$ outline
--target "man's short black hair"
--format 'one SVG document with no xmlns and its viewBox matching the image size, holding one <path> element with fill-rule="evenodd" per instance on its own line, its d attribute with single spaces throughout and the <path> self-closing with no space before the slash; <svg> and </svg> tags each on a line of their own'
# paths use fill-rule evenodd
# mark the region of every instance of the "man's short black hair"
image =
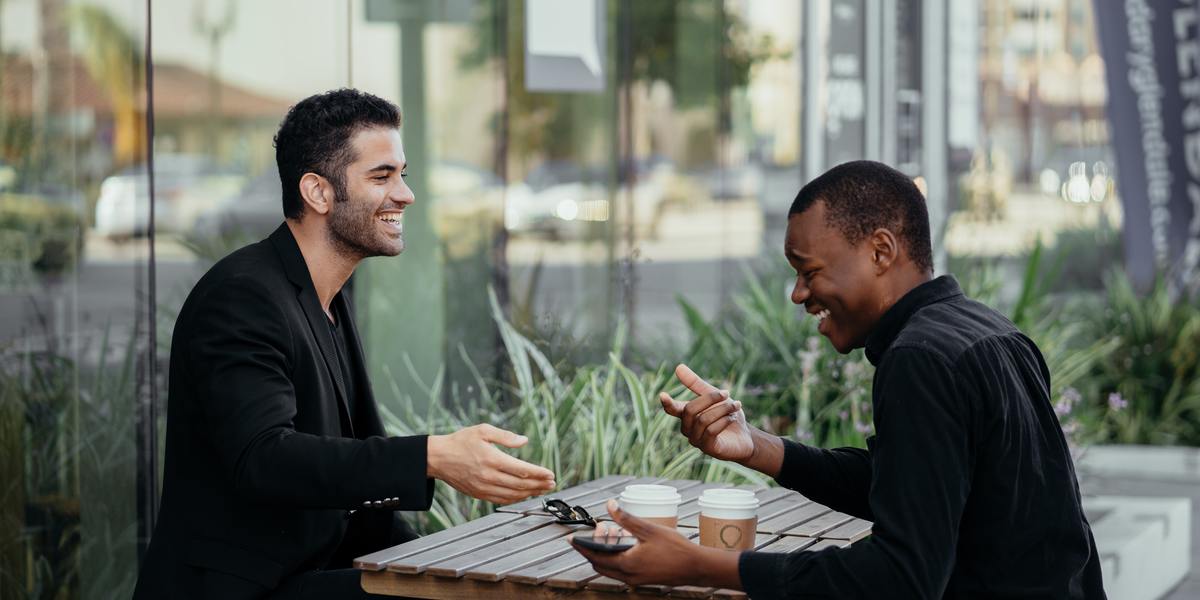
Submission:
<svg viewBox="0 0 1200 600">
<path fill-rule="evenodd" d="M 833 168 L 811 181 L 799 191 L 788 213 L 788 217 L 805 212 L 819 199 L 826 203 L 826 222 L 837 229 L 852 244 L 857 244 L 877 229 L 884 228 L 896 233 L 912 261 L 923 271 L 932 271 L 933 265 L 929 220 L 925 199 L 922 193 L 908 176 L 882 163 L 865 160 L 844 163 Z"/>
<path fill-rule="evenodd" d="M 350 140 L 360 130 L 369 127 L 400 128 L 401 114 L 397 106 L 379 97 L 352 89 L 338 89 L 308 97 L 291 107 L 281 124 L 275 137 L 276 159 L 283 191 L 282 200 L 284 216 L 291 219 L 301 219 L 303 212 L 303 202 L 299 189 L 299 181 L 305 173 L 312 172 L 327 178 L 334 187 L 337 202 L 345 199 L 344 170 L 355 158 Z"/>
</svg>

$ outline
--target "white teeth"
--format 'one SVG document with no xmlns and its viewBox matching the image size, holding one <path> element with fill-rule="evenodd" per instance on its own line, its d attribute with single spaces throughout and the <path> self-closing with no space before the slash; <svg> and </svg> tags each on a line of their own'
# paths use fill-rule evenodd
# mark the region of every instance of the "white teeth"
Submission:
<svg viewBox="0 0 1200 600">
<path fill-rule="evenodd" d="M 392 223 L 399 223 L 401 220 L 401 216 L 397 214 L 389 214 L 387 215 L 382 215 L 379 217 L 381 221 Z"/>
<path fill-rule="evenodd" d="M 822 321 L 830 316 L 830 311 L 827 309 L 821 311 L 815 315 L 819 322 Z"/>
</svg>

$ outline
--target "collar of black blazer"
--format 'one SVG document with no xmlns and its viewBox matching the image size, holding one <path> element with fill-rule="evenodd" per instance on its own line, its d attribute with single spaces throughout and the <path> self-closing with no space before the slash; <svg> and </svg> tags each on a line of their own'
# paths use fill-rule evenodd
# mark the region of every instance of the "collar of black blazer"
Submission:
<svg viewBox="0 0 1200 600">
<path fill-rule="evenodd" d="M 297 242 L 286 223 L 282 223 L 270 236 L 269 240 L 276 250 L 288 278 L 298 289 L 298 299 L 307 319 L 309 327 L 318 343 L 322 357 L 335 385 L 343 431 L 354 437 L 345 384 L 343 380 L 341 368 L 337 361 L 332 335 L 330 331 L 328 318 L 320 304 L 312 278 Z"/>
</svg>

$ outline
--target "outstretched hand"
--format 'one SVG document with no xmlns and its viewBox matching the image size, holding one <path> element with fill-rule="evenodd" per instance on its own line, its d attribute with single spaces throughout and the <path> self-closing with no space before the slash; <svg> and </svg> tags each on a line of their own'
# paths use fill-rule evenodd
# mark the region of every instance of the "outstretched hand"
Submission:
<svg viewBox="0 0 1200 600">
<path fill-rule="evenodd" d="M 691 444 L 710 456 L 723 460 L 742 462 L 749 460 L 754 454 L 754 440 L 740 402 L 730 399 L 728 391 L 718 389 L 702 379 L 683 363 L 675 368 L 675 375 L 696 397 L 687 402 L 676 400 L 665 392 L 660 394 L 660 401 L 665 412 L 680 419 L 680 432 L 688 438 Z"/>
<path fill-rule="evenodd" d="M 428 439 L 428 476 L 441 480 L 467 495 L 498 504 L 507 504 L 552 490 L 555 486 L 554 474 L 545 468 L 522 461 L 499 450 L 494 444 L 517 449 L 528 442 L 528 438 L 487 424 L 481 424 L 446 435 L 431 435 Z"/>
</svg>

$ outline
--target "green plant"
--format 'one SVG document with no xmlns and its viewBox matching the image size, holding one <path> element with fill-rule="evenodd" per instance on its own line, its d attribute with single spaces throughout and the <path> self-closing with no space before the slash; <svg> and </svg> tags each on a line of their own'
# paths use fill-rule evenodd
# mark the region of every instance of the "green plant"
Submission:
<svg viewBox="0 0 1200 600">
<path fill-rule="evenodd" d="M 83 227 L 82 219 L 72 206 L 49 203 L 36 195 L 0 194 L 0 243 L 0 262 L 27 267 L 33 272 L 48 274 L 59 274 L 75 266 L 83 241 L 82 235 Z"/>
<path fill-rule="evenodd" d="M 1104 394 L 1117 393 L 1128 405 L 1128 410 L 1110 422 L 1109 440 L 1126 443 L 1179 444 L 1200 445 L 1200 299 L 1185 292 L 1174 292 L 1162 277 L 1147 294 L 1139 294 L 1124 274 L 1113 270 L 1106 279 L 1107 303 L 1089 312 L 1088 322 L 1092 336 L 1111 339 L 1114 350 L 1090 372 Z"/>
<path fill-rule="evenodd" d="M 0 568 L 0 595 L 6 598 L 124 597 L 130 595 L 136 573 L 136 519 L 133 513 L 134 451 L 132 446 L 134 370 L 138 350 L 130 341 L 116 343 L 106 334 L 74 348 L 0 348 L 0 445 L 6 477 L 0 478 Z M 87 365 L 80 365 L 80 356 L 88 356 Z"/>
</svg>

